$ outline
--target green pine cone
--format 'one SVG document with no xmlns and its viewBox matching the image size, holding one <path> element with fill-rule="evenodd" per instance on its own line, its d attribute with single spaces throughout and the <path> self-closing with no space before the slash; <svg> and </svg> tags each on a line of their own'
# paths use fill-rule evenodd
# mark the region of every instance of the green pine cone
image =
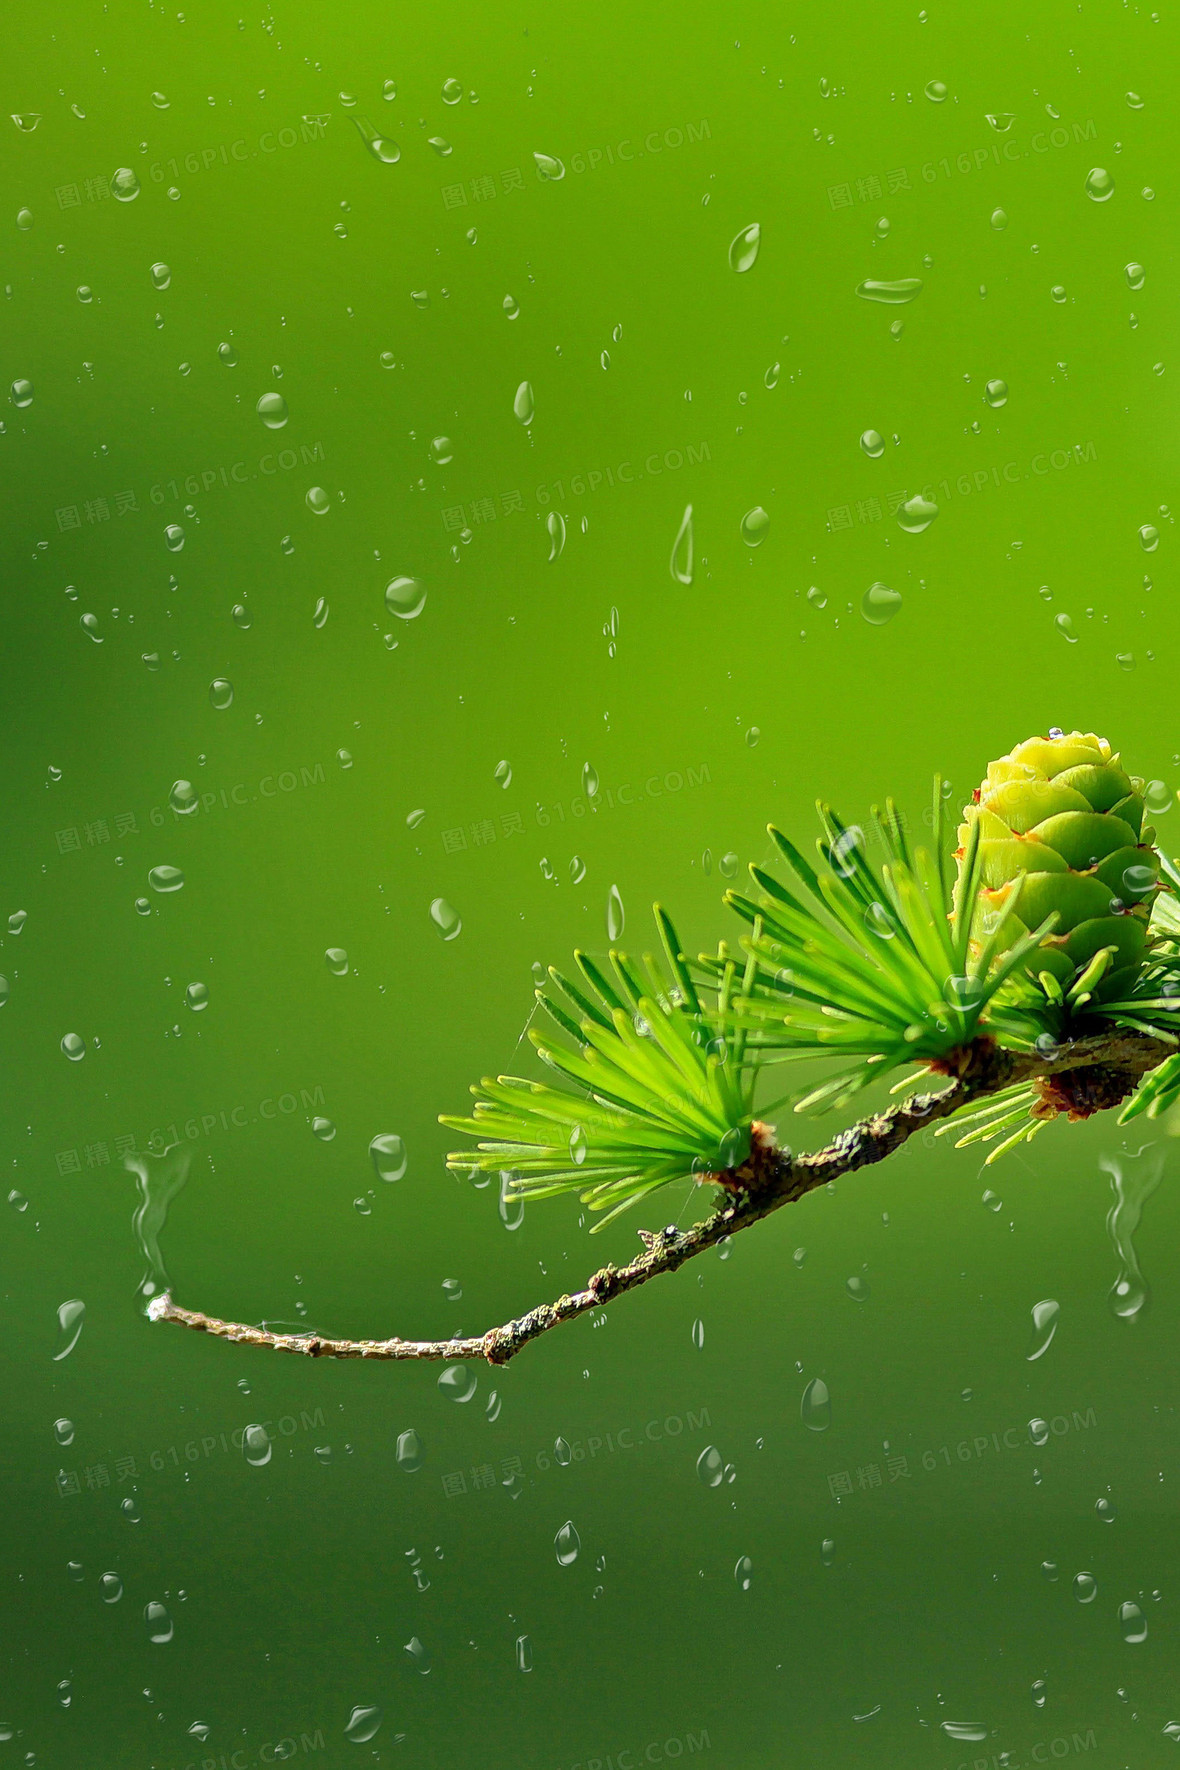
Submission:
<svg viewBox="0 0 1180 1770">
<path fill-rule="evenodd" d="M 1137 979 L 1145 959 L 1151 906 L 1158 889 L 1159 862 L 1153 845 L 1155 831 L 1144 827 L 1143 781 L 1125 774 L 1106 739 L 1076 731 L 1066 734 L 1054 729 L 1047 738 L 1033 737 L 990 765 L 959 830 L 960 872 L 973 821 L 979 824 L 979 865 L 982 882 L 972 933 L 979 943 L 987 937 L 1019 879 L 1019 897 L 1002 931 L 1005 948 L 1056 912 L 1057 924 L 1025 961 L 1025 972 L 1033 980 L 1047 972 L 1065 994 L 1104 949 L 1110 952 L 1104 976 L 1086 986 L 1092 1005 L 1117 1000 Z"/>
</svg>

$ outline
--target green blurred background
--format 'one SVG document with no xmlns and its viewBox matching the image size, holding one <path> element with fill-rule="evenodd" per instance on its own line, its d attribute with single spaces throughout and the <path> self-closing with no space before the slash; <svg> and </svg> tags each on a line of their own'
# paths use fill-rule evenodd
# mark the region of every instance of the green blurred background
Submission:
<svg viewBox="0 0 1180 1770">
<path fill-rule="evenodd" d="M 1174 544 L 1176 25 L 1144 7 L 803 6 L 389 9 L 65 4 L 7 15 L 3 118 L 3 520 L 4 892 L 3 1337 L 8 1356 L 0 1764 L 227 1769 L 270 1762 L 618 1770 L 690 1759 L 708 1770 L 772 1766 L 1151 1765 L 1175 1750 L 1179 1294 L 1167 1264 L 1179 1227 L 1167 1126 L 1060 1128 L 984 1175 L 972 1154 L 922 1146 L 779 1215 L 717 1257 L 543 1339 L 508 1369 L 440 1392 L 437 1369 L 304 1364 L 145 1323 L 128 1154 L 180 1142 L 192 1159 L 162 1240 L 177 1301 L 223 1314 L 359 1335 L 476 1333 L 637 1249 L 635 1230 L 707 1202 L 672 1197 L 588 1240 L 575 1208 L 541 1203 L 523 1220 L 445 1172 L 437 1112 L 460 1110 L 471 1079 L 519 1065 L 536 964 L 603 947 L 612 886 L 638 946 L 658 894 L 695 947 L 733 930 L 718 902 L 728 876 L 766 855 L 768 818 L 809 839 L 817 793 L 855 817 L 889 791 L 920 813 L 937 766 L 965 796 L 990 757 L 1051 724 L 1097 729 L 1147 778 L 1178 786 Z M 1136 1240 L 1152 1301 L 1116 1319 L 1106 1156 L 1133 1193 L 1164 1163 Z M 405 1177 L 385 1184 L 367 1155 L 375 1134 L 404 1139 Z M 924 488 L 940 514 L 920 535 L 899 526 L 898 504 Z M 1053 1344 L 1030 1363 L 1033 1304 L 1061 1304 Z M 831 1391 L 831 1425 L 809 1431 L 800 1398 L 817 1376 Z M 903 305 L 857 297 L 864 280 L 921 279 Z M 264 1422 L 273 1455 L 252 1467 L 232 1436 Z M 66 1355 L 58 1308 L 78 1300 L 85 1325 Z M 730 243 L 757 223 L 756 262 L 732 269 Z M 873 583 L 896 592 L 884 623 L 861 614 Z M 696 1461 L 712 1445 L 731 1476 L 709 1487 Z M 561 1566 L 553 1538 L 570 1520 L 582 1549 Z M 1123 1640 L 1125 1602 L 1146 1616 L 1147 1639 Z M 693 568 L 673 547 L 691 505 Z"/>
</svg>

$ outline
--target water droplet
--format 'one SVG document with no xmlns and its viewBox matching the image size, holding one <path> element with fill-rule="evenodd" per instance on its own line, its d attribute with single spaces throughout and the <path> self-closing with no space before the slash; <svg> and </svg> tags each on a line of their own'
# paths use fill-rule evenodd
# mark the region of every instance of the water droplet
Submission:
<svg viewBox="0 0 1180 1770">
<path fill-rule="evenodd" d="M 905 304 L 915 299 L 922 292 L 923 284 L 919 278 L 904 278 L 890 281 L 867 279 L 857 286 L 856 294 L 864 299 L 891 305 Z"/>
<path fill-rule="evenodd" d="M 169 795 L 170 807 L 179 815 L 189 815 L 199 808 L 199 793 L 190 781 L 180 779 L 174 782 Z"/>
<path fill-rule="evenodd" d="M 504 759 L 497 763 L 493 773 L 494 779 L 502 789 L 507 789 L 512 780 L 512 769 L 508 760 Z"/>
<path fill-rule="evenodd" d="M 1119 1606 L 1119 1624 L 1124 1640 L 1129 1644 L 1139 1644 L 1146 1640 L 1148 1631 L 1146 1619 L 1138 1604 L 1128 1600 Z"/>
<path fill-rule="evenodd" d="M 22 207 L 17 211 L 16 224 L 21 231 L 28 231 L 34 226 L 33 212 L 26 207 Z"/>
<path fill-rule="evenodd" d="M 1163 1151 L 1156 1145 L 1149 1145 L 1136 1155 L 1100 1155 L 1099 1164 L 1110 1176 L 1115 1199 L 1107 1218 L 1107 1229 L 1119 1261 L 1119 1273 L 1107 1299 L 1110 1309 L 1120 1320 L 1135 1321 L 1143 1314 L 1150 1301 L 1150 1291 L 1141 1269 L 1133 1238 L 1138 1229 L 1146 1202 L 1159 1184 L 1163 1168 Z"/>
<path fill-rule="evenodd" d="M 460 1281 L 456 1279 L 444 1279 L 441 1285 L 446 1301 L 453 1302 L 462 1300 L 463 1293 Z"/>
<path fill-rule="evenodd" d="M 724 1472 L 724 1463 L 720 1453 L 716 1447 L 709 1445 L 701 1452 L 697 1460 L 696 1466 L 698 1477 L 706 1487 L 715 1488 L 721 1484 Z"/>
<path fill-rule="evenodd" d="M 77 1062 L 82 1060 L 86 1053 L 86 1047 L 84 1042 L 78 1034 L 72 1032 L 66 1034 L 61 1041 L 61 1051 L 72 1061 Z"/>
<path fill-rule="evenodd" d="M 448 78 L 443 84 L 442 91 L 443 102 L 449 105 L 459 104 L 463 96 L 463 88 L 460 82 L 454 78 Z"/>
<path fill-rule="evenodd" d="M 321 1115 L 313 1117 L 312 1126 L 313 1134 L 321 1141 L 328 1142 L 333 1141 L 337 1133 L 337 1127 L 331 1119 Z"/>
<path fill-rule="evenodd" d="M 319 515 L 326 514 L 330 507 L 330 496 L 324 488 L 318 486 L 314 486 L 306 492 L 305 501 L 309 509 L 315 514 Z"/>
<path fill-rule="evenodd" d="M 1117 1517 L 1117 1510 L 1111 1501 L 1105 1498 L 1099 1498 L 1095 1503 L 1095 1512 L 1104 1523 L 1113 1523 Z"/>
<path fill-rule="evenodd" d="M 124 202 L 131 202 L 140 194 L 140 183 L 134 171 L 128 168 L 119 168 L 113 175 L 110 181 L 111 194 L 118 200 Z"/>
<path fill-rule="evenodd" d="M 453 459 L 453 444 L 450 438 L 441 435 L 432 439 L 430 446 L 430 453 L 432 461 L 439 465 L 449 464 Z"/>
<path fill-rule="evenodd" d="M 383 1710 L 376 1706 L 353 1706 L 344 1729 L 345 1736 L 351 1743 L 358 1744 L 367 1743 L 375 1736 L 383 1721 Z"/>
<path fill-rule="evenodd" d="M 120 1510 L 130 1524 L 138 1524 L 141 1520 L 141 1514 L 136 1500 L 132 1496 L 127 1496 L 120 1503 Z"/>
<path fill-rule="evenodd" d="M 569 1467 L 573 1460 L 573 1454 L 572 1449 L 564 1437 L 560 1436 L 554 1442 L 554 1453 L 556 1462 L 563 1467 Z"/>
<path fill-rule="evenodd" d="M 533 390 L 530 382 L 525 380 L 518 385 L 513 402 L 513 410 L 516 417 L 521 424 L 526 426 L 530 425 L 534 417 L 535 407 Z"/>
<path fill-rule="evenodd" d="M 396 141 L 383 137 L 361 118 L 355 118 L 354 122 L 370 155 L 382 164 L 395 164 L 401 159 L 401 147 Z"/>
<path fill-rule="evenodd" d="M 408 1164 L 408 1156 L 403 1139 L 396 1133 L 375 1135 L 369 1146 L 370 1157 L 379 1178 L 388 1183 L 396 1182 L 405 1175 Z"/>
<path fill-rule="evenodd" d="M 908 533 L 919 534 L 925 531 L 939 515 L 939 506 L 918 494 L 902 503 L 897 513 L 898 525 Z"/>
<path fill-rule="evenodd" d="M 566 540 L 566 523 L 561 513 L 551 509 L 545 522 L 550 541 L 550 546 L 548 558 L 551 564 L 562 554 Z"/>
<path fill-rule="evenodd" d="M 120 1577 L 115 1572 L 106 1572 L 101 1577 L 99 1583 L 101 1600 L 108 1604 L 113 1604 L 119 1601 L 123 1594 L 123 1584 Z"/>
<path fill-rule="evenodd" d="M 830 1396 L 827 1384 L 819 1377 L 812 1379 L 806 1386 L 801 1402 L 801 1418 L 805 1426 L 814 1431 L 823 1431 L 829 1427 L 831 1420 Z"/>
<path fill-rule="evenodd" d="M 846 1280 L 846 1289 L 848 1293 L 854 1300 L 861 1301 L 866 1300 L 870 1295 L 870 1288 L 868 1283 L 864 1278 L 854 1274 Z"/>
<path fill-rule="evenodd" d="M 13 405 L 21 409 L 27 408 L 32 403 L 34 396 L 34 388 L 30 379 L 18 378 L 11 383 L 10 395 Z"/>
<path fill-rule="evenodd" d="M 533 1668 L 533 1651 L 530 1637 L 526 1634 L 517 1637 L 515 1645 L 517 1669 L 522 1672 L 530 1672 Z"/>
<path fill-rule="evenodd" d="M 12 913 L 8 919 L 8 931 L 15 936 L 20 934 L 28 918 L 28 912 L 22 909 Z"/>
<path fill-rule="evenodd" d="M 1053 1339 L 1057 1328 L 1060 1312 L 1060 1305 L 1055 1299 L 1045 1299 L 1034 1305 L 1032 1311 L 1033 1333 L 1030 1350 L 1026 1355 L 1026 1360 L 1031 1362 L 1040 1358 L 1048 1348 Z"/>
<path fill-rule="evenodd" d="M 165 543 L 169 551 L 177 552 L 183 549 L 185 538 L 185 532 L 182 526 L 178 524 L 170 524 L 165 527 L 164 533 Z"/>
<path fill-rule="evenodd" d="M 990 221 L 992 228 L 998 231 L 1002 231 L 1006 228 L 1008 221 L 1008 217 L 1005 211 L 1001 208 L 997 207 L 991 214 Z"/>
<path fill-rule="evenodd" d="M 893 590 L 882 582 L 872 584 L 865 592 L 861 602 L 861 612 L 864 619 L 871 624 L 881 627 L 891 621 L 902 605 L 902 598 L 900 593 Z"/>
<path fill-rule="evenodd" d="M 252 625 L 252 615 L 246 605 L 238 603 L 233 606 L 231 612 L 232 618 L 236 626 L 243 631 L 249 630 Z"/>
<path fill-rule="evenodd" d="M 457 1403 L 466 1403 L 475 1395 L 478 1383 L 477 1375 L 463 1363 L 450 1365 L 443 1371 L 438 1379 L 438 1388 L 443 1395 Z"/>
<path fill-rule="evenodd" d="M 1046 1680 L 1038 1679 L 1031 1684 L 1031 1695 L 1035 1706 L 1040 1709 L 1045 1706 L 1047 1691 Z"/>
<path fill-rule="evenodd" d="M 145 1607 L 144 1616 L 149 1640 L 154 1644 L 166 1644 L 173 1639 L 173 1622 L 166 1607 L 160 1601 L 151 1601 Z"/>
<path fill-rule="evenodd" d="M 193 982 L 188 985 L 185 992 L 186 1005 L 194 1012 L 202 1011 L 208 1005 L 209 995 L 207 986 L 201 982 Z"/>
<path fill-rule="evenodd" d="M 1047 1443 L 1050 1436 L 1050 1429 L 1047 1422 L 1039 1417 L 1035 1417 L 1028 1422 L 1028 1431 L 1031 1442 L 1038 1447 Z"/>
<path fill-rule="evenodd" d="M 947 87 L 945 83 L 939 80 L 930 80 L 924 89 L 926 98 L 934 103 L 943 103 L 947 96 Z"/>
<path fill-rule="evenodd" d="M 93 613 L 84 613 L 80 618 L 80 624 L 92 641 L 99 644 L 103 643 L 103 639 L 98 630 L 98 619 Z"/>
<path fill-rule="evenodd" d="M 1143 265 L 1135 261 L 1131 261 L 1125 267 L 1125 276 L 1130 289 L 1139 290 L 1144 286 L 1146 273 Z"/>
<path fill-rule="evenodd" d="M 728 255 L 730 268 L 737 273 L 744 273 L 751 269 L 756 261 L 760 250 L 761 231 L 759 223 L 753 223 L 745 228 L 735 236 L 730 245 Z"/>
<path fill-rule="evenodd" d="M 1081 1603 L 1088 1603 L 1094 1600 L 1097 1594 L 1097 1582 L 1093 1574 L 1087 1571 L 1081 1571 L 1075 1577 L 1073 1583 L 1074 1597 Z"/>
<path fill-rule="evenodd" d="M 686 587 L 693 582 L 693 508 L 690 503 L 686 508 L 672 548 L 670 563 L 671 576 Z"/>
<path fill-rule="evenodd" d="M 396 1460 L 398 1467 L 407 1473 L 417 1472 L 423 1465 L 425 1453 L 421 1439 L 414 1429 L 407 1429 L 398 1435 L 396 1447 Z"/>
<path fill-rule="evenodd" d="M 836 1545 L 834 1539 L 824 1538 L 821 1545 L 821 1564 L 826 1567 L 833 1565 L 836 1555 Z"/>
<path fill-rule="evenodd" d="M 612 885 L 608 893 L 606 909 L 606 927 L 608 939 L 613 943 L 621 938 L 625 924 L 625 910 L 621 894 L 617 885 Z"/>
<path fill-rule="evenodd" d="M 512 1190 L 512 1174 L 501 1171 L 498 1202 L 498 1214 L 505 1229 L 511 1233 L 520 1228 L 524 1218 L 525 1200 Z"/>
<path fill-rule="evenodd" d="M 217 354 L 223 364 L 230 367 L 237 366 L 239 360 L 238 353 L 233 344 L 227 341 L 223 341 L 218 345 Z"/>
<path fill-rule="evenodd" d="M 770 519 L 766 511 L 760 506 L 755 506 L 745 513 L 741 521 L 740 529 L 743 540 L 748 547 L 755 548 L 761 544 L 765 537 L 769 526 Z"/>
<path fill-rule="evenodd" d="M 72 1443 L 75 1435 L 75 1428 L 73 1422 L 63 1417 L 55 1421 L 53 1429 L 58 1444 L 64 1447 Z"/>
<path fill-rule="evenodd" d="M 162 865 L 151 868 L 148 875 L 149 886 L 158 893 L 165 894 L 172 893 L 182 889 L 185 882 L 183 872 L 174 866 Z"/>
<path fill-rule="evenodd" d="M 256 411 L 265 426 L 270 429 L 279 429 L 286 425 L 289 415 L 288 405 L 283 395 L 276 391 L 270 391 L 261 395 L 256 404 Z"/>
<path fill-rule="evenodd" d="M 86 285 L 79 285 L 76 291 L 77 297 L 80 303 L 85 304 L 91 303 L 93 299 L 93 292 L 90 286 Z"/>
<path fill-rule="evenodd" d="M 743 1555 L 737 1561 L 734 1568 L 734 1578 L 740 1590 L 745 1591 L 749 1590 L 751 1585 L 753 1572 L 753 1563 L 748 1556 Z"/>
<path fill-rule="evenodd" d="M 1159 531 L 1154 525 L 1146 524 L 1140 527 L 1138 532 L 1141 545 L 1144 551 L 1151 552 L 1156 550 L 1159 543 Z"/>
<path fill-rule="evenodd" d="M 1069 643 L 1077 643 L 1077 636 L 1074 631 L 1072 621 L 1067 614 L 1061 613 L 1054 617 L 1054 624 L 1058 630 Z"/>
<path fill-rule="evenodd" d="M 430 914 L 444 941 L 450 941 L 458 937 L 461 931 L 462 923 L 458 912 L 442 897 L 433 900 L 430 906 Z"/>
<path fill-rule="evenodd" d="M 263 1466 L 271 1460 L 272 1446 L 266 1428 L 259 1424 L 248 1424 L 244 1430 L 242 1442 L 243 1453 L 247 1462 L 254 1466 Z"/>
<path fill-rule="evenodd" d="M 764 384 L 768 390 L 772 390 L 777 386 L 781 371 L 781 363 L 776 361 L 770 365 L 764 373 Z"/>
<path fill-rule="evenodd" d="M 1015 114 L 1007 112 L 998 112 L 996 113 L 985 113 L 985 119 L 997 133 L 1007 133 L 1015 119 Z"/>
<path fill-rule="evenodd" d="M 555 1536 L 554 1545 L 558 1564 L 562 1566 L 570 1566 L 579 1556 L 581 1545 L 580 1537 L 572 1522 L 568 1521 L 560 1527 Z"/>
<path fill-rule="evenodd" d="M 421 613 L 428 594 L 420 582 L 412 577 L 403 575 L 392 579 L 385 589 L 385 604 L 390 613 L 404 620 L 414 619 Z"/>
<path fill-rule="evenodd" d="M 598 795 L 600 784 L 599 777 L 593 765 L 588 762 L 583 765 L 582 776 L 583 790 L 587 799 L 592 800 Z"/>
<path fill-rule="evenodd" d="M 880 433 L 870 428 L 860 436 L 860 447 L 867 456 L 874 459 L 879 458 L 884 452 L 886 446 L 884 439 Z"/>
<path fill-rule="evenodd" d="M 983 394 L 987 404 L 993 408 L 999 408 L 1006 404 L 1009 390 L 1006 383 L 1000 379 L 988 380 Z"/>
<path fill-rule="evenodd" d="M 944 1721 L 939 1724 L 942 1731 L 951 1739 L 966 1742 L 981 1742 L 987 1738 L 987 1728 L 980 1723 Z"/>
<path fill-rule="evenodd" d="M 1105 202 L 1112 195 L 1114 188 L 1113 176 L 1107 170 L 1100 168 L 1093 168 L 1087 175 L 1085 182 L 1086 193 L 1096 202 Z"/>
<path fill-rule="evenodd" d="M 156 289 L 162 291 L 169 287 L 171 280 L 171 271 L 169 266 L 161 261 L 152 264 L 150 268 L 151 281 Z"/>
<path fill-rule="evenodd" d="M 540 181 L 558 182 L 565 177 L 565 165 L 557 158 L 546 154 L 534 152 L 533 157 Z"/>
<path fill-rule="evenodd" d="M 416 1670 L 423 1675 L 428 1675 L 432 1668 L 432 1661 L 430 1653 L 418 1637 L 414 1635 L 409 1642 L 405 1644 L 404 1650 L 409 1656 L 413 1662 Z"/>
</svg>

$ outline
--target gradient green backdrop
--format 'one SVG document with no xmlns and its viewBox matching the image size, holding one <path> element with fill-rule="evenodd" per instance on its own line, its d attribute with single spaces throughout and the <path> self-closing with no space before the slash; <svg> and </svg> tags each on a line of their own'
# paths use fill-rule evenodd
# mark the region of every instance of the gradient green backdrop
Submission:
<svg viewBox="0 0 1180 1770">
<path fill-rule="evenodd" d="M 1133 1325 L 1111 1314 L 1110 1122 L 1053 1132 L 985 1177 L 972 1153 L 920 1146 L 769 1221 L 716 1258 L 548 1337 L 457 1405 L 429 1367 L 311 1365 L 146 1323 L 126 1152 L 181 1139 L 193 1158 L 163 1239 L 176 1299 L 220 1313 L 355 1334 L 476 1332 L 635 1250 L 635 1230 L 705 1202 L 672 1197 L 589 1242 L 574 1208 L 542 1203 L 508 1231 L 494 1197 L 446 1175 L 437 1112 L 461 1109 L 469 1080 L 515 1066 L 537 964 L 603 946 L 612 885 L 638 945 L 658 894 L 696 946 L 724 932 L 724 876 L 766 856 L 769 817 L 808 838 L 817 793 L 855 817 L 890 790 L 919 811 L 935 766 L 965 795 L 990 757 L 1049 724 L 1097 729 L 1146 777 L 1180 785 L 1174 545 L 1177 35 L 1171 10 L 1126 5 L 607 7 L 266 7 L 59 2 L 5 16 L 0 387 L 20 382 L 4 411 L 3 588 L 3 975 L 3 1342 L 7 1356 L 0 1762 L 58 1768 L 385 1764 L 477 1770 L 1013 1765 L 1167 1763 L 1178 1689 L 1176 1202 L 1171 1155 L 1137 1238 L 1154 1300 Z M 408 1172 L 386 1185 L 366 1153 L 379 1132 L 405 1139 Z M 898 526 L 896 504 L 925 487 L 940 513 L 921 535 Z M 1053 1345 L 1028 1363 L 1033 1303 L 1061 1303 Z M 384 589 L 407 574 L 427 592 L 416 619 L 387 611 Z M 831 1390 L 829 1429 L 807 1430 L 799 1402 L 814 1376 Z M 904 306 L 857 298 L 861 281 L 922 279 Z M 87 1305 L 76 1347 L 57 1362 L 59 1305 Z M 232 1436 L 267 1421 L 272 1459 L 251 1467 Z M 693 506 L 692 583 L 669 568 L 686 507 Z M 902 596 L 887 625 L 861 617 L 873 582 Z M 370 1743 L 345 1736 L 354 1706 L 384 1712 Z M 758 260 L 735 272 L 729 244 L 757 222 Z M 734 1472 L 710 1489 L 695 1468 L 709 1445 Z M 1148 1639 L 1125 1643 L 1117 1614 L 1139 1602 Z M 150 1641 L 146 1605 L 168 1607 L 172 1641 Z M 582 1552 L 559 1566 L 553 1536 L 569 1519 Z M 168 808 L 177 779 L 201 795 L 191 816 Z M 463 922 L 446 941 L 430 914 L 440 898 Z M 255 410 L 269 392 L 290 412 L 275 430 Z M 394 1454 L 409 1429 L 424 1447 L 417 1471 Z M 164 895 L 147 878 L 164 864 L 186 879 Z M 741 524 L 758 507 L 770 522 L 753 548 Z"/>
</svg>

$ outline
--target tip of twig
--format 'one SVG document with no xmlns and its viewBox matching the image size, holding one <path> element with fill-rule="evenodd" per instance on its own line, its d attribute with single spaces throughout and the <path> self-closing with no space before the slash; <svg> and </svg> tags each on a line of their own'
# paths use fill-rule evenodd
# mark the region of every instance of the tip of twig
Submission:
<svg viewBox="0 0 1180 1770">
<path fill-rule="evenodd" d="M 164 1291 L 152 1298 L 149 1303 L 146 1312 L 150 1321 L 157 1321 L 164 1318 L 171 1302 L 170 1292 Z"/>
</svg>

